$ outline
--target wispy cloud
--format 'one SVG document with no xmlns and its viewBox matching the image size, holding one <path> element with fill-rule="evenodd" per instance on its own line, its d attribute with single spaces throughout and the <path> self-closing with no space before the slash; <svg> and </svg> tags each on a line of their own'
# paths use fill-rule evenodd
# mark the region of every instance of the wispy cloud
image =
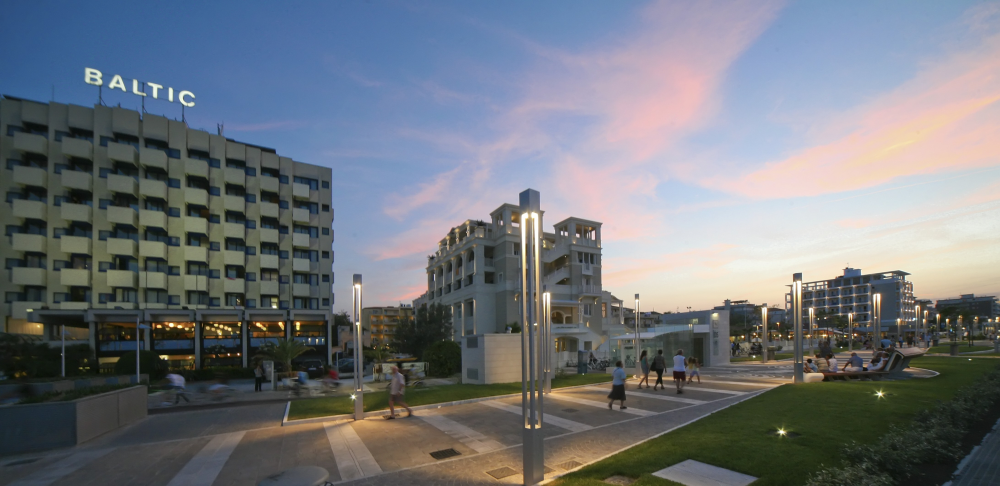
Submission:
<svg viewBox="0 0 1000 486">
<path fill-rule="evenodd" d="M 264 122 L 253 124 L 244 124 L 226 125 L 224 130 L 235 132 L 249 132 L 272 131 L 291 130 L 300 128 L 308 125 L 308 122 L 304 121 L 285 120 L 285 121 Z"/>
</svg>

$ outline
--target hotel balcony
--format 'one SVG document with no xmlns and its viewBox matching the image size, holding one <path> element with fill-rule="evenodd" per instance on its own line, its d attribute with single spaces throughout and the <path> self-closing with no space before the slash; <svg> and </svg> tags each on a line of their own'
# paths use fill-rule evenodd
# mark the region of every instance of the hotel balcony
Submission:
<svg viewBox="0 0 1000 486">
<path fill-rule="evenodd" d="M 311 287 L 309 284 L 295 283 L 293 286 L 292 292 L 294 296 L 307 297 L 311 295 Z"/>
<path fill-rule="evenodd" d="M 167 259 L 167 246 L 165 242 L 140 240 L 139 243 L 139 256 L 145 258 L 153 257 L 154 258 Z"/>
<path fill-rule="evenodd" d="M 11 282 L 15 285 L 46 286 L 46 279 L 47 271 L 42 268 L 34 268 L 16 267 L 12 269 L 12 275 Z"/>
<path fill-rule="evenodd" d="M 292 183 L 293 193 L 293 197 L 297 199 L 310 199 L 310 189 L 308 185 L 299 183 Z"/>
<path fill-rule="evenodd" d="M 258 230 L 258 234 L 261 242 L 272 243 L 279 243 L 279 232 L 277 229 L 263 228 Z"/>
<path fill-rule="evenodd" d="M 130 207 L 108 206 L 106 210 L 106 218 L 108 222 L 113 223 L 123 224 L 135 227 L 138 223 L 138 212 Z"/>
<path fill-rule="evenodd" d="M 64 188 L 73 189 L 77 189 L 87 191 L 93 191 L 93 177 L 90 173 L 79 171 L 67 170 L 63 170 L 60 175 L 62 184 Z"/>
<path fill-rule="evenodd" d="M 293 221 L 297 222 L 310 223 L 310 213 L 308 209 L 300 208 L 292 208 L 292 217 Z"/>
<path fill-rule="evenodd" d="M 245 186 L 246 176 L 246 171 L 242 169 L 232 168 L 226 167 L 223 171 L 224 177 L 224 181 L 228 184 L 232 184 L 241 186 Z"/>
<path fill-rule="evenodd" d="M 293 258 L 293 271 L 298 272 L 309 272 L 311 268 L 311 261 L 307 259 L 299 258 Z"/>
<path fill-rule="evenodd" d="M 279 269 L 279 255 L 273 255 L 261 254 L 259 257 L 260 267 L 270 269 Z"/>
<path fill-rule="evenodd" d="M 20 233 L 16 233 L 12 235 L 12 249 L 16 251 L 29 252 L 46 252 L 47 248 L 47 239 L 45 235 L 28 234 Z"/>
<path fill-rule="evenodd" d="M 277 295 L 279 292 L 279 282 L 276 280 L 259 281 L 260 295 Z"/>
<path fill-rule="evenodd" d="M 184 246 L 184 257 L 185 261 L 208 262 L 208 247 L 190 246 Z"/>
<path fill-rule="evenodd" d="M 224 250 L 223 253 L 224 261 L 224 265 L 233 265 L 244 266 L 246 263 L 246 254 L 240 251 Z"/>
<path fill-rule="evenodd" d="M 200 217 L 184 217 L 184 231 L 187 233 L 193 233 L 197 234 L 208 235 L 208 220 Z"/>
<path fill-rule="evenodd" d="M 310 236 L 307 234 L 297 233 L 293 233 L 292 236 L 293 247 L 299 247 L 308 248 L 310 245 Z"/>
<path fill-rule="evenodd" d="M 92 223 L 92 208 L 89 206 L 81 204 L 67 203 L 63 202 L 60 207 L 60 215 L 63 220 L 83 222 L 88 223 Z"/>
<path fill-rule="evenodd" d="M 143 227 L 152 227 L 166 229 L 168 222 L 168 217 L 166 213 L 160 211 L 141 209 L 139 211 L 139 225 Z"/>
<path fill-rule="evenodd" d="M 27 186 L 32 186 L 46 188 L 48 187 L 47 180 L 47 171 L 44 169 L 36 167 L 20 166 L 14 166 L 13 171 L 13 179 L 14 183 Z"/>
<path fill-rule="evenodd" d="M 75 236 L 67 236 L 65 235 L 60 238 L 60 251 L 69 254 L 83 254 L 87 255 L 91 254 L 92 246 L 92 239 L 87 237 Z"/>
<path fill-rule="evenodd" d="M 167 200 L 167 184 L 163 181 L 148 179 L 141 179 L 139 183 L 139 191 L 142 197 L 150 197 Z"/>
<path fill-rule="evenodd" d="M 116 287 L 135 288 L 137 285 L 137 272 L 129 270 L 106 270 L 106 279 L 108 287 Z"/>
<path fill-rule="evenodd" d="M 91 286 L 91 271 L 87 269 L 77 269 L 65 268 L 60 271 L 60 284 L 64 286 L 71 287 L 75 286 L 86 287 Z"/>
<path fill-rule="evenodd" d="M 209 194 L 207 190 L 189 187 L 183 189 L 184 197 L 187 203 L 207 207 L 209 204 Z"/>
<path fill-rule="evenodd" d="M 165 171 L 168 170 L 168 161 L 167 154 L 163 151 L 158 149 L 143 147 L 141 147 L 139 151 L 139 160 L 141 165 L 146 168 L 153 168 L 160 169 Z"/>
<path fill-rule="evenodd" d="M 68 158 L 74 157 L 93 161 L 93 144 L 89 141 L 80 139 L 68 138 L 63 138 L 61 142 L 61 147 L 63 155 Z"/>
<path fill-rule="evenodd" d="M 224 202 L 224 209 L 229 211 L 246 212 L 246 201 L 244 197 L 228 195 L 223 196 Z"/>
<path fill-rule="evenodd" d="M 107 154 L 108 158 L 114 161 L 124 162 L 135 165 L 138 154 L 137 150 L 133 145 L 121 144 L 113 142 L 109 142 L 107 145 Z"/>
<path fill-rule="evenodd" d="M 17 218 L 47 220 L 47 207 L 45 202 L 39 201 L 34 201 L 22 199 L 15 199 L 12 204 L 12 215 Z"/>
<path fill-rule="evenodd" d="M 224 235 L 225 238 L 232 238 L 245 239 L 246 233 L 246 229 L 245 225 L 236 223 L 223 223 Z"/>
<path fill-rule="evenodd" d="M 577 292 L 583 295 L 601 295 L 601 287 L 597 285 L 577 285 L 576 288 Z"/>
<path fill-rule="evenodd" d="M 11 313 L 11 318 L 16 319 L 27 319 L 29 310 L 40 309 L 41 307 L 47 305 L 43 302 L 33 301 L 29 302 L 20 301 L 10 303 Z"/>
<path fill-rule="evenodd" d="M 246 288 L 244 279 L 229 279 L 227 278 L 224 282 L 224 292 L 229 293 L 245 293 Z"/>
<path fill-rule="evenodd" d="M 187 290 L 208 291 L 208 276 L 188 275 L 184 275 L 184 288 Z"/>
<path fill-rule="evenodd" d="M 136 256 L 137 254 L 138 244 L 134 241 L 130 239 L 118 238 L 108 238 L 106 242 L 107 243 L 106 247 L 107 251 L 110 255 L 117 255 Z"/>
<path fill-rule="evenodd" d="M 45 137 L 35 134 L 31 134 L 23 132 L 14 132 L 14 151 L 33 153 L 43 155 L 48 155 L 47 151 L 48 141 Z"/>
<path fill-rule="evenodd" d="M 260 206 L 260 213 L 262 217 L 270 217 L 277 218 L 279 215 L 279 208 L 278 204 L 267 202 L 261 202 L 259 206 Z M 264 179 L 270 179 L 269 177 Z"/>
<path fill-rule="evenodd" d="M 160 272 L 148 272 L 144 271 L 138 273 L 139 279 L 139 285 L 141 288 L 164 289 L 168 289 L 167 278 L 167 274 Z"/>
<path fill-rule="evenodd" d="M 107 187 L 109 191 L 117 193 L 123 193 L 138 196 L 138 189 L 139 185 L 136 179 L 130 176 L 127 176 L 115 174 L 107 174 Z"/>
<path fill-rule="evenodd" d="M 279 192 L 279 179 L 274 177 L 262 176 L 260 179 L 260 187 L 262 191 L 275 192 Z"/>
<path fill-rule="evenodd" d="M 209 167 L 207 162 L 202 160 L 184 158 L 184 166 L 185 174 L 192 176 L 207 178 L 208 176 Z"/>
</svg>

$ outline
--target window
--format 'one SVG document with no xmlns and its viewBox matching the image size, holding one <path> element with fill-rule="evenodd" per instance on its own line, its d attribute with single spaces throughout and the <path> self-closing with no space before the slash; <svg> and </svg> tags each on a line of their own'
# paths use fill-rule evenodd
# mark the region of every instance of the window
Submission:
<svg viewBox="0 0 1000 486">
<path fill-rule="evenodd" d="M 279 302 L 277 296 L 261 295 L 261 307 L 266 308 L 278 308 Z"/>
<path fill-rule="evenodd" d="M 209 162 L 209 166 L 212 168 L 221 168 L 221 163 L 220 159 L 210 158 L 208 162 Z"/>
<path fill-rule="evenodd" d="M 280 275 L 279 278 L 279 283 L 282 284 L 288 284 L 289 282 L 289 277 L 286 275 Z"/>
<path fill-rule="evenodd" d="M 256 247 L 250 246 L 246 246 L 245 253 L 248 255 L 256 255 Z"/>
<path fill-rule="evenodd" d="M 219 279 L 220 277 L 221 272 L 219 270 L 211 269 L 213 270 L 209 270 L 209 278 L 214 279 Z"/>
<path fill-rule="evenodd" d="M 288 184 L 288 177 L 284 175 L 279 175 L 279 183 L 284 184 Z M 286 304 L 286 309 L 287 307 L 287 302 Z"/>
<path fill-rule="evenodd" d="M 261 168 L 260 172 L 262 177 L 266 177 L 279 178 L 279 173 L 278 169 L 270 168 Z"/>
<path fill-rule="evenodd" d="M 245 188 L 243 186 L 232 184 L 225 184 L 226 195 L 231 196 L 235 196 L 245 198 L 247 196 Z"/>
<path fill-rule="evenodd" d="M 279 251 L 279 259 L 287 259 L 288 257 L 288 251 L 284 250 L 280 250 L 282 251 Z"/>
<path fill-rule="evenodd" d="M 330 188 L 330 184 L 329 181 L 322 181 L 321 186 L 324 189 L 328 189 Z"/>
<path fill-rule="evenodd" d="M 246 175 L 249 177 L 255 177 L 257 174 L 256 169 L 251 167 L 247 167 L 245 170 Z"/>
<path fill-rule="evenodd" d="M 322 212 L 330 212 L 330 206 L 327 204 L 323 204 L 322 207 Z"/>
<path fill-rule="evenodd" d="M 279 234 L 288 234 L 289 232 L 288 227 L 284 225 L 280 225 L 278 229 L 279 229 Z"/>
<path fill-rule="evenodd" d="M 187 291 L 187 303 L 190 305 L 209 305 L 209 295 L 207 291 Z"/>
<path fill-rule="evenodd" d="M 299 234 L 306 234 L 313 238 L 318 237 L 318 228 L 309 226 L 299 225 L 293 225 L 293 232 Z"/>
<path fill-rule="evenodd" d="M 279 248 L 277 244 L 271 243 L 261 243 L 261 255 L 279 255 Z"/>
<path fill-rule="evenodd" d="M 225 293 L 226 306 L 235 307 L 239 307 L 244 305 L 244 294 L 236 293 Z"/>
<path fill-rule="evenodd" d="M 310 188 L 310 190 L 318 190 L 318 181 L 314 179 L 297 176 L 293 178 L 293 182 L 308 185 Z"/>
<path fill-rule="evenodd" d="M 247 299 L 246 302 L 246 307 L 249 308 L 256 308 L 256 299 Z"/>
<path fill-rule="evenodd" d="M 330 306 L 330 300 L 329 298 L 326 298 L 322 299 L 322 305 L 323 307 L 327 307 Z"/>
<path fill-rule="evenodd" d="M 146 303 L 169 304 L 169 298 L 166 290 L 158 289 L 146 289 L 144 299 Z"/>
<path fill-rule="evenodd" d="M 147 197 L 144 201 L 144 209 L 154 211 L 163 212 L 167 211 L 166 201 L 160 199 Z"/>
<path fill-rule="evenodd" d="M 246 162 L 238 159 L 226 158 L 226 167 L 231 168 L 246 169 Z"/>
<path fill-rule="evenodd" d="M 280 209 L 288 209 L 289 207 L 289 205 L 287 201 L 283 200 L 279 200 L 278 204 Z"/>
<path fill-rule="evenodd" d="M 240 212 L 232 211 L 225 211 L 225 220 L 227 223 L 246 224 L 246 218 L 244 214 Z"/>
<path fill-rule="evenodd" d="M 244 266 L 230 265 L 225 266 L 226 274 L 226 279 L 244 279 L 246 275 Z"/>
<path fill-rule="evenodd" d="M 211 242 L 209 246 L 209 250 L 212 251 L 220 251 L 220 243 L 218 242 Z"/>
<path fill-rule="evenodd" d="M 330 276 L 328 275 L 322 275 L 322 282 L 325 283 L 329 283 L 330 281 Z"/>
<path fill-rule="evenodd" d="M 330 255 L 329 256 L 329 251 L 322 251 L 322 259 L 329 259 Z"/>
<path fill-rule="evenodd" d="M 166 231 L 162 229 L 158 228 L 149 228 L 145 231 L 144 238 L 145 241 L 153 241 L 165 243 L 168 243 L 169 237 Z"/>
<path fill-rule="evenodd" d="M 294 207 L 300 209 L 307 209 L 312 214 L 319 214 L 319 204 L 305 201 L 298 201 L 298 200 L 294 202 Z"/>
<path fill-rule="evenodd" d="M 128 288 L 114 288 L 114 302 L 137 303 L 138 301 L 138 293 L 136 289 Z"/>
<path fill-rule="evenodd" d="M 279 281 L 279 275 L 276 270 L 266 269 L 262 269 L 260 277 L 261 281 Z"/>
<path fill-rule="evenodd" d="M 180 208 L 172 207 L 171 206 L 168 210 L 168 216 L 171 217 L 180 217 Z"/>
<path fill-rule="evenodd" d="M 101 272 L 105 272 L 110 269 L 112 269 L 112 262 L 99 262 L 99 266 L 98 271 Z"/>
<path fill-rule="evenodd" d="M 592 308 L 593 304 L 583 304 L 583 315 L 586 316 L 591 316 L 592 314 Z"/>
<path fill-rule="evenodd" d="M 245 201 L 248 203 L 256 203 L 256 195 L 252 194 L 246 194 L 245 197 Z"/>
<path fill-rule="evenodd" d="M 245 245 L 244 240 L 239 239 L 235 238 L 226 238 L 225 242 L 226 244 L 226 250 L 230 251 L 234 251 L 245 252 Z"/>
<path fill-rule="evenodd" d="M 168 183 L 168 188 L 179 188 L 181 187 L 181 183 L 179 179 L 173 178 L 168 178 L 167 184 Z"/>
<path fill-rule="evenodd" d="M 256 281 L 256 273 L 254 272 L 246 272 L 245 275 L 245 279 L 248 281 Z"/>
<path fill-rule="evenodd" d="M 330 234 L 330 228 L 322 228 L 322 234 L 325 236 Z"/>
<path fill-rule="evenodd" d="M 211 186 L 209 189 L 209 194 L 212 196 L 219 196 L 221 195 L 221 191 L 219 187 Z"/>
<path fill-rule="evenodd" d="M 175 276 L 179 276 L 180 274 L 180 267 L 178 266 L 169 266 L 168 269 L 168 275 Z"/>
<path fill-rule="evenodd" d="M 209 269 L 207 263 L 199 262 L 187 262 L 187 275 L 206 276 L 209 274 Z"/>
<path fill-rule="evenodd" d="M 298 284 L 310 284 L 310 274 L 306 273 L 293 273 L 293 283 Z"/>
<path fill-rule="evenodd" d="M 168 305 L 180 305 L 180 296 L 178 295 L 169 295 L 168 298 Z"/>
<path fill-rule="evenodd" d="M 149 272 L 153 272 L 168 273 L 168 268 L 167 261 L 162 259 L 156 258 L 146 258 L 145 263 L 145 271 Z"/>
<path fill-rule="evenodd" d="M 208 219 L 210 223 L 217 224 L 221 223 L 220 222 L 220 217 L 217 215 L 211 214 L 213 215 L 209 215 Z"/>
</svg>

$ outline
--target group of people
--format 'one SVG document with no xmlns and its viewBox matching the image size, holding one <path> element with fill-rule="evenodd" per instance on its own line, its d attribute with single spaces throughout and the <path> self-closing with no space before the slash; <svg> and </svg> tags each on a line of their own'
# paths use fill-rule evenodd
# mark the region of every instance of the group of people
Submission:
<svg viewBox="0 0 1000 486">
<path fill-rule="evenodd" d="M 844 372 L 879 371 L 883 370 L 888 362 L 889 354 L 884 347 L 873 352 L 873 356 L 867 366 L 865 366 L 865 360 L 853 352 L 842 367 L 839 366 L 839 362 L 833 353 L 827 353 L 824 359 L 826 364 L 825 369 L 821 369 L 819 365 L 811 358 L 806 360 L 803 370 L 806 373 L 831 372 L 829 373 Z"/>
<path fill-rule="evenodd" d="M 682 349 L 679 349 L 672 359 L 673 378 L 677 393 L 682 394 L 685 383 L 691 383 L 696 376 L 700 384 L 700 364 L 695 357 L 686 358 Z M 657 376 L 653 389 L 665 389 L 662 377 L 666 369 L 666 362 L 662 350 L 658 350 L 656 355 L 651 362 L 648 358 L 647 351 L 643 350 L 640 356 L 639 362 L 642 374 L 638 385 L 639 389 L 643 388 L 643 382 L 648 390 L 649 375 L 652 370 Z M 626 399 L 625 390 L 625 383 L 627 379 L 627 374 L 623 367 L 623 363 L 619 360 L 615 363 L 616 367 L 612 374 L 612 389 L 608 396 L 609 400 L 608 408 L 613 410 L 613 402 L 619 401 L 621 410 L 627 409 L 624 403 Z"/>
</svg>

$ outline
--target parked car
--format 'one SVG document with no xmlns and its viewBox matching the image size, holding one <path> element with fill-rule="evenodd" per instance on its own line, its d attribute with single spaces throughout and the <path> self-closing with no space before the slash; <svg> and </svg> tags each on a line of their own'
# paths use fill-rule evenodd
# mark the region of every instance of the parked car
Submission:
<svg viewBox="0 0 1000 486">
<path fill-rule="evenodd" d="M 354 373 L 354 360 L 349 358 L 347 359 L 340 359 L 338 367 L 338 373 Z"/>
<path fill-rule="evenodd" d="M 305 360 L 299 363 L 298 368 L 301 371 L 307 371 L 309 378 L 321 378 L 324 374 L 324 366 L 321 360 L 315 359 L 308 360 Z"/>
</svg>

